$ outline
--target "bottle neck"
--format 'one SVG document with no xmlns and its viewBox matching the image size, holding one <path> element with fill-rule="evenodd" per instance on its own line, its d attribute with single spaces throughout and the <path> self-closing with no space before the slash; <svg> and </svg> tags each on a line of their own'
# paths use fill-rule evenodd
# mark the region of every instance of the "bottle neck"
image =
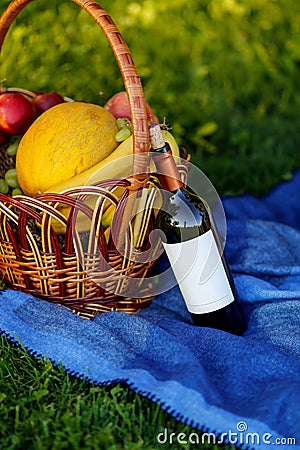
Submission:
<svg viewBox="0 0 300 450">
<path fill-rule="evenodd" d="M 165 145 L 158 149 L 151 149 L 154 162 L 156 166 L 161 187 L 165 190 L 172 192 L 176 191 L 183 186 L 176 164 L 172 155 L 172 152 L 168 143 L 165 143 Z"/>
<path fill-rule="evenodd" d="M 172 192 L 176 191 L 181 188 L 183 184 L 180 177 L 176 164 L 172 155 L 172 152 L 169 143 L 165 142 L 159 123 L 154 123 L 149 126 L 149 130 L 151 145 L 151 150 L 154 162 L 156 166 L 160 183 L 163 189 Z"/>
</svg>

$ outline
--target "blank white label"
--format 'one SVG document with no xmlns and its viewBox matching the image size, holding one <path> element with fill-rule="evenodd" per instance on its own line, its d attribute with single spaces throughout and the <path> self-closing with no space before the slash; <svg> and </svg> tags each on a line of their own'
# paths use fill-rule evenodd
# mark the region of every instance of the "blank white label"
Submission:
<svg viewBox="0 0 300 450">
<path fill-rule="evenodd" d="M 191 313 L 198 314 L 212 312 L 224 307 L 232 302 L 234 298 L 213 234 L 211 230 L 200 236 L 185 242 L 174 244 L 163 244 L 176 279 L 185 301 L 188 309 Z"/>
</svg>

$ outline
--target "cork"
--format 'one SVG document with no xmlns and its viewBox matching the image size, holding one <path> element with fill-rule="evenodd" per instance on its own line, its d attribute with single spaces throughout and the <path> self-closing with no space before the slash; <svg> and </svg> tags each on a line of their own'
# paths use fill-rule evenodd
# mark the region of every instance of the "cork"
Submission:
<svg viewBox="0 0 300 450">
<path fill-rule="evenodd" d="M 149 126 L 149 132 L 150 136 L 151 146 L 153 150 L 159 149 L 165 146 L 165 141 L 163 135 L 161 131 L 160 126 L 158 123 L 154 123 Z"/>
</svg>

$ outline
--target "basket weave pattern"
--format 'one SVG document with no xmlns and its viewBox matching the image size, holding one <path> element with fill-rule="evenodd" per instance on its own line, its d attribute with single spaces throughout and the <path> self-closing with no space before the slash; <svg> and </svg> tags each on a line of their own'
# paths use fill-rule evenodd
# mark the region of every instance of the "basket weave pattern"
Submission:
<svg viewBox="0 0 300 450">
<path fill-rule="evenodd" d="M 139 299 L 122 295 L 122 276 L 144 279 L 152 272 L 154 262 L 140 262 L 135 258 L 131 259 L 130 251 L 120 254 L 110 236 L 105 235 L 105 231 L 101 223 L 104 202 L 110 202 L 117 207 L 113 221 L 120 227 L 120 232 L 129 207 L 131 194 L 141 188 L 153 189 L 154 185 L 149 182 L 149 165 L 145 157 L 150 147 L 147 114 L 142 86 L 135 66 L 129 51 L 118 29 L 107 12 L 97 2 L 86 0 L 72 0 L 89 14 L 101 28 L 108 40 L 118 64 L 129 99 L 132 118 L 133 142 L 133 154 L 132 175 L 129 180 L 122 179 L 106 180 L 91 187 L 87 186 L 62 194 L 46 194 L 31 198 L 26 196 L 10 197 L 0 193 L 0 271 L 6 285 L 14 288 L 60 304 L 85 317 L 90 318 L 100 313 L 114 310 L 133 313 L 150 304 L 152 296 L 141 290 Z M 0 49 L 12 22 L 22 10 L 31 0 L 13 0 L 0 18 Z M 148 248 L 147 233 L 153 226 L 153 214 L 149 213 L 143 220 L 141 234 L 145 237 L 139 243 L 138 251 L 142 252 Z M 74 224 L 79 214 L 83 214 L 90 223 L 90 229 L 84 233 L 78 233 Z M 2 148 L 0 155 L 1 170 L 7 170 L 12 163 Z M 58 222 L 65 227 L 65 234 L 57 234 L 52 226 L 54 221 Z M 96 208 L 89 207 L 85 200 L 91 194 L 96 201 Z M 67 219 L 60 211 L 61 204 L 70 207 L 70 213 Z M 115 193 L 117 187 L 123 187 L 122 203 Z M 149 289 L 151 284 L 149 277 Z"/>
</svg>

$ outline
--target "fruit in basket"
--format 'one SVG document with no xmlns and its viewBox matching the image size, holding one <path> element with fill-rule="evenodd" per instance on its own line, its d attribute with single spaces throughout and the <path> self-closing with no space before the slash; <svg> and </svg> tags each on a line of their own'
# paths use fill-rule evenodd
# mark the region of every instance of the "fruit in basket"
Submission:
<svg viewBox="0 0 300 450">
<path fill-rule="evenodd" d="M 16 155 L 19 143 L 20 138 L 18 138 L 16 139 L 10 143 L 10 144 L 6 149 L 6 154 L 11 157 Z"/>
<path fill-rule="evenodd" d="M 32 102 L 35 108 L 38 115 L 42 114 L 44 112 L 52 107 L 56 105 L 64 102 L 64 98 L 59 94 L 55 92 L 50 92 L 52 93 L 42 93 L 38 94 L 33 98 Z"/>
<path fill-rule="evenodd" d="M 68 189 L 92 184 L 106 179 L 117 178 L 131 174 L 132 164 L 132 158 L 130 157 L 133 153 L 133 137 L 131 136 L 124 141 L 108 156 L 104 159 L 88 169 L 73 177 L 56 184 L 54 184 L 45 191 L 43 192 L 52 193 L 59 193 Z M 173 135 L 169 132 L 165 130 L 162 130 L 165 141 L 170 144 L 174 157 L 179 157 L 179 149 L 176 141 Z M 153 171 L 155 171 L 154 165 L 152 167 Z"/>
<path fill-rule="evenodd" d="M 22 190 L 26 195 L 33 196 L 44 192 L 52 186 L 79 175 L 106 158 L 118 145 L 114 138 L 118 130 L 115 119 L 111 113 L 101 106 L 83 102 L 64 102 L 49 109 L 39 116 L 24 135 L 19 144 L 16 160 L 17 177 Z"/>
<path fill-rule="evenodd" d="M 9 187 L 15 188 L 19 188 L 19 184 L 18 182 L 16 170 L 15 168 L 10 168 L 12 169 L 8 169 L 5 174 L 5 179 Z"/>
<path fill-rule="evenodd" d="M 132 136 L 124 141 L 104 160 L 100 162 L 86 171 L 70 179 L 49 188 L 45 193 L 62 193 L 74 188 L 89 185 L 105 179 L 122 177 L 130 174 L 132 166 L 133 140 Z M 101 222 L 105 228 L 110 227 L 115 208 L 111 203 L 107 202 L 108 205 L 104 209 Z M 162 130 L 164 138 L 170 145 L 174 156 L 179 158 L 179 148 L 173 135 L 166 130 Z M 90 225 L 90 221 L 83 213 L 79 213 L 76 223 L 76 227 L 77 231 L 85 231 L 89 229 Z M 65 233 L 66 229 L 64 225 L 57 220 L 53 220 L 52 225 L 56 233 L 61 234 Z M 120 198 L 124 191 L 124 187 L 119 186 L 113 190 L 113 195 Z M 70 208 L 66 206 L 59 206 L 59 211 L 67 218 L 70 212 Z M 97 197 L 88 199 L 84 202 L 93 209 Z M 151 170 L 155 171 L 155 167 L 152 165 Z"/>
<path fill-rule="evenodd" d="M 91 225 L 91 221 L 84 212 L 79 211 L 74 219 L 72 217 L 72 226 L 75 226 L 77 232 L 82 232 L 90 230 Z M 115 205 L 107 200 L 105 203 L 101 217 L 101 223 L 104 228 L 110 227 L 116 209 Z M 66 227 L 63 222 L 53 218 L 51 224 L 57 234 L 64 234 L 66 231 Z M 93 209 L 96 207 L 97 196 L 95 198 L 89 197 L 84 201 L 85 205 Z M 70 211 L 70 207 L 64 206 L 58 208 L 58 212 L 63 215 L 66 219 L 69 217 Z M 118 188 L 114 195 L 120 198 L 123 192 L 124 192 L 124 188 Z"/>
<path fill-rule="evenodd" d="M 5 194 L 7 194 L 9 190 L 9 188 L 8 184 L 6 180 L 2 178 L 0 178 L 0 193 Z"/>
<path fill-rule="evenodd" d="M 129 100 L 126 91 L 122 91 L 113 95 L 106 103 L 104 107 L 113 114 L 114 118 L 127 118 L 130 120 L 132 119 L 131 114 Z M 146 108 L 148 120 L 152 122 L 160 122 L 152 111 L 147 102 L 146 104 Z"/>
<path fill-rule="evenodd" d="M 131 121 L 127 118 L 123 118 L 125 117 L 121 118 L 118 118 L 116 119 L 117 125 L 119 129 L 118 133 L 115 136 L 115 140 L 120 143 L 122 142 L 132 135 L 132 125 Z"/>
<path fill-rule="evenodd" d="M 36 118 L 36 111 L 32 103 L 24 96 L 18 93 L 4 93 L 0 95 L 0 129 L 5 132 L 11 135 L 20 135 L 24 134 Z"/>
</svg>

